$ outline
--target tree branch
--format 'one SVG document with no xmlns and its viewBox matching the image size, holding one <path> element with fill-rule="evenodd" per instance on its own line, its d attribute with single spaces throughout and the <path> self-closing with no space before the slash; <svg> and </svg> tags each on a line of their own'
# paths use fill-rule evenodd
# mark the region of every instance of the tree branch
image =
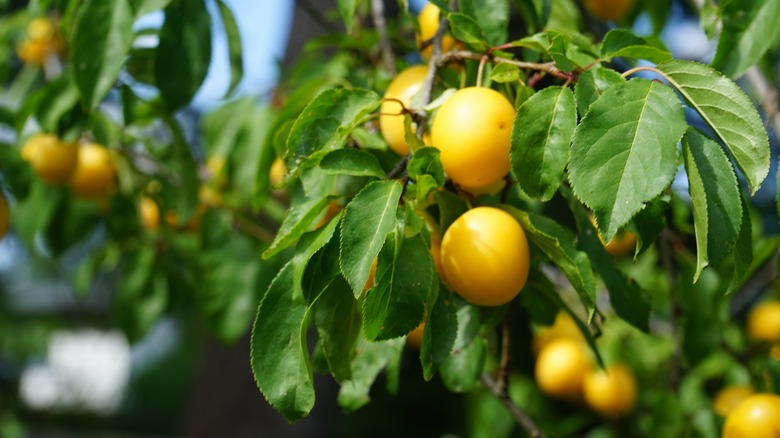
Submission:
<svg viewBox="0 0 780 438">
<path fill-rule="evenodd" d="M 506 58 L 496 57 L 491 54 L 485 54 L 462 50 L 455 50 L 442 54 L 438 56 L 434 55 L 431 59 L 436 62 L 437 66 L 442 66 L 457 60 L 464 60 L 468 59 L 481 61 L 483 57 L 488 56 L 488 61 L 494 63 L 505 63 L 514 65 L 521 69 L 540 71 L 562 79 L 571 81 L 576 79 L 576 74 L 565 72 L 557 68 L 554 63 L 535 63 Z"/>
<path fill-rule="evenodd" d="M 384 11 L 384 0 L 372 0 L 372 17 L 379 39 L 380 48 L 384 67 L 391 75 L 395 76 L 396 71 L 395 66 L 395 61 L 394 56 L 388 35 Z"/>
<path fill-rule="evenodd" d="M 491 377 L 486 373 L 481 373 L 481 380 L 483 384 L 507 409 L 518 424 L 523 427 L 530 437 L 535 438 L 547 438 L 541 430 L 525 411 L 524 411 L 511 400 L 506 389 L 501 390 Z"/>
</svg>

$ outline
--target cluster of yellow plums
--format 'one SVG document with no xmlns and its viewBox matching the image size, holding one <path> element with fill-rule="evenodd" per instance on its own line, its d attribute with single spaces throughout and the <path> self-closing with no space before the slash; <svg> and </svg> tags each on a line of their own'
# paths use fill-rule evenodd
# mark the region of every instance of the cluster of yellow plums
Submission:
<svg viewBox="0 0 780 438">
<path fill-rule="evenodd" d="M 55 135 L 50 133 L 39 133 L 30 137 L 21 149 L 21 157 L 29 163 L 41 180 L 51 185 L 67 185 L 73 193 L 84 198 L 99 199 L 111 194 L 116 188 L 117 175 L 115 161 L 111 151 L 102 145 L 91 142 L 80 143 L 63 141 Z"/>
<path fill-rule="evenodd" d="M 725 418 L 723 433 L 723 438 L 767 438 L 780 436 L 780 396 L 768 393 L 756 393 L 751 385 L 742 385 L 726 386 L 716 394 L 713 403 L 714 411 Z M 755 305 L 749 312 L 746 325 L 746 331 L 749 338 L 753 341 L 772 346 L 769 353 L 773 359 L 780 360 L 780 301 L 766 300 Z"/>
<path fill-rule="evenodd" d="M 17 47 L 17 56 L 25 63 L 31 65 L 39 66 L 45 63 L 50 57 L 63 55 L 65 45 L 57 29 L 55 22 L 47 17 L 39 17 L 32 20 L 27 24 L 25 33 L 21 41 Z"/>
<path fill-rule="evenodd" d="M 568 313 L 561 312 L 556 317 L 552 326 L 540 329 L 535 334 L 533 340 L 533 348 L 537 356 L 535 368 L 535 376 L 538 386 L 547 396 L 577 403 L 583 402 L 595 412 L 607 419 L 616 419 L 631 413 L 636 403 L 638 387 L 633 371 L 624 364 L 617 362 L 608 365 L 602 370 L 589 355 L 582 334 L 574 321 Z"/>
<path fill-rule="evenodd" d="M 225 161 L 221 156 L 213 155 L 206 160 L 206 170 L 208 174 L 198 188 L 198 195 L 199 203 L 193 215 L 186 221 L 182 222 L 176 212 L 167 208 L 162 216 L 165 224 L 169 229 L 191 232 L 197 232 L 200 228 L 200 223 L 208 208 L 219 207 L 222 203 L 222 191 L 227 184 L 227 178 L 223 172 Z M 159 231 L 161 224 L 161 217 L 160 208 L 154 196 L 155 192 L 159 192 L 159 183 L 153 182 L 147 186 L 146 194 L 141 196 L 139 202 L 139 210 L 140 222 L 145 229 L 152 232 Z"/>
<path fill-rule="evenodd" d="M 510 169 L 510 136 L 516 113 L 515 106 L 502 94 L 490 88 L 476 86 L 457 90 L 443 102 L 432 118 L 430 132 L 423 135 L 423 141 L 439 149 L 442 166 L 449 179 L 462 190 L 473 195 L 495 192 L 503 186 Z M 446 231 L 441 242 L 441 275 L 451 288 L 469 302 L 485 306 L 499 306 L 511 301 L 524 287 L 529 269 L 529 250 L 525 233 L 517 221 L 505 211 L 491 207 L 477 207 L 460 216 Z M 379 118 L 380 132 L 390 148 L 401 156 L 409 154 L 410 148 L 405 139 L 404 121 L 405 113 L 422 109 L 417 97 L 424 85 L 428 70 L 426 65 L 416 65 L 401 71 L 391 82 L 385 92 Z M 419 24 L 418 45 L 433 37 L 439 25 L 440 10 L 430 2 L 418 16 Z M 636 237 L 630 233 L 623 233 L 604 246 L 611 253 L 617 255 L 628 254 L 636 245 Z M 450 35 L 445 35 L 442 44 L 442 51 L 452 50 L 458 44 Z M 430 58 L 429 47 L 422 50 L 423 58 Z"/>
</svg>

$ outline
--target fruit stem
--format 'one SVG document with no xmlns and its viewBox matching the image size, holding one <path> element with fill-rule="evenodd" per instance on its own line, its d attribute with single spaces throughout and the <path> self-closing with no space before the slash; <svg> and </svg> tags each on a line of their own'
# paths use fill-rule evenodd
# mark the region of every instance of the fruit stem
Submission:
<svg viewBox="0 0 780 438">
<path fill-rule="evenodd" d="M 483 85 L 483 75 L 486 64 L 489 58 L 489 54 L 484 54 L 480 60 L 480 63 L 478 69 L 476 83 L 476 87 L 482 87 Z"/>
</svg>

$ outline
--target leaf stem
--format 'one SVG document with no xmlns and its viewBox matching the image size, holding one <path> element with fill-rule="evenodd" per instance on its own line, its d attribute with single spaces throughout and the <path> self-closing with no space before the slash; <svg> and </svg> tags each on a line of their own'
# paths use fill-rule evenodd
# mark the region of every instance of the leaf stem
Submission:
<svg viewBox="0 0 780 438">
<path fill-rule="evenodd" d="M 626 71 L 621 74 L 621 76 L 625 78 L 640 71 L 650 71 L 662 76 L 663 76 L 663 73 L 658 70 L 654 67 L 650 66 L 640 66 L 633 68 Z"/>
</svg>

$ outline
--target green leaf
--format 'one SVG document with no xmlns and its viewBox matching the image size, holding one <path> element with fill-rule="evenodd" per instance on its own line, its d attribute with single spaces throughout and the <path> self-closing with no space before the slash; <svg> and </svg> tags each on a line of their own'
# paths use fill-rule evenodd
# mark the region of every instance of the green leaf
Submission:
<svg viewBox="0 0 780 438">
<path fill-rule="evenodd" d="M 752 225 L 749 214 L 748 204 L 744 196 L 741 196 L 742 220 L 739 234 L 733 251 L 734 257 L 734 274 L 725 294 L 729 295 L 735 291 L 750 275 L 754 259 L 753 249 Z"/>
<path fill-rule="evenodd" d="M 639 59 L 643 59 L 654 63 L 658 63 L 672 59 L 672 55 L 666 50 L 651 45 L 645 40 L 624 29 L 611 29 L 605 36 L 602 42 L 601 49 L 601 58 L 605 61 L 609 61 L 613 58 L 620 57 L 625 57 Z"/>
<path fill-rule="evenodd" d="M 363 123 L 368 116 L 379 107 L 381 100 L 377 94 L 370 90 L 341 88 L 325 90 L 315 97 L 303 110 L 295 122 L 287 140 L 288 171 L 293 172 L 301 159 L 305 158 L 318 151 L 329 151 L 342 147 L 351 130 Z"/>
<path fill-rule="evenodd" d="M 384 178 L 385 173 L 379 161 L 376 156 L 368 152 L 362 150 L 349 148 L 334 150 L 328 153 L 320 160 L 319 167 L 327 174 L 335 174 Z"/>
<path fill-rule="evenodd" d="M 441 379 L 445 387 L 453 392 L 462 393 L 469 392 L 477 387 L 487 354 L 487 346 L 485 340 L 477 336 L 479 329 L 479 320 L 478 309 L 471 305 L 465 305 L 457 311 L 457 334 L 451 354 L 442 364 L 440 368 Z"/>
<path fill-rule="evenodd" d="M 752 195 L 756 193 L 769 171 L 769 149 L 767 133 L 757 111 L 748 97 L 733 81 L 704 65 L 695 62 L 671 60 L 660 64 L 656 67 L 681 94 L 690 107 L 697 111 L 714 132 L 716 137 L 725 145 L 747 181 Z"/>
<path fill-rule="evenodd" d="M 77 104 L 79 100 L 79 92 L 70 74 L 66 73 L 57 77 L 35 93 L 30 99 L 37 100 L 37 107 L 34 112 L 35 117 L 42 129 L 47 132 L 58 132 L 60 126 L 60 122 Z"/>
<path fill-rule="evenodd" d="M 338 11 L 341 16 L 345 26 L 347 33 L 351 33 L 353 31 L 355 23 L 355 16 L 357 8 L 361 0 L 338 0 Z"/>
<path fill-rule="evenodd" d="M 73 76 L 80 93 L 82 102 L 89 108 L 95 107 L 104 97 L 113 86 L 116 80 L 133 41 L 133 12 L 127 0 L 88 0 L 82 5 L 76 18 L 73 36 L 71 42 Z"/>
<path fill-rule="evenodd" d="M 315 322 L 317 330 L 330 371 L 339 383 L 353 378 L 351 366 L 361 329 L 361 318 L 358 303 L 352 294 L 348 284 L 340 274 L 330 283 L 320 296 L 315 305 Z"/>
<path fill-rule="evenodd" d="M 417 200 L 425 199 L 433 190 L 444 186 L 445 180 L 444 171 L 440 159 L 440 152 L 438 148 L 432 147 L 421 147 L 415 151 L 407 166 L 407 172 L 410 178 L 418 183 Z"/>
<path fill-rule="evenodd" d="M 521 73 L 519 67 L 509 63 L 504 62 L 500 62 L 494 66 L 490 72 L 490 80 L 499 83 L 509 83 L 518 81 L 521 77 Z"/>
<path fill-rule="evenodd" d="M 243 76 L 243 59 L 240 32 L 233 13 L 228 5 L 223 0 L 217 2 L 219 7 L 220 13 L 227 38 L 229 58 L 230 62 L 231 82 L 225 95 L 230 96 L 239 84 Z"/>
<path fill-rule="evenodd" d="M 181 127 L 178 121 L 171 116 L 162 117 L 174 136 L 165 159 L 170 171 L 175 177 L 164 179 L 162 183 L 162 194 L 166 209 L 173 208 L 178 216 L 180 223 L 185 223 L 195 214 L 198 207 L 198 183 L 197 166 L 192 156 Z"/>
<path fill-rule="evenodd" d="M 166 7 L 173 0 L 129 0 L 134 12 L 135 18 L 139 18 L 151 12 L 157 11 L 162 9 Z"/>
<path fill-rule="evenodd" d="M 547 277 L 544 273 L 537 269 L 531 269 L 527 285 L 528 291 L 520 294 L 521 302 L 531 315 L 534 322 L 549 325 L 553 324 L 558 313 L 564 311 L 569 314 L 591 349 L 598 363 L 603 367 L 603 360 L 597 346 L 593 335 L 585 322 L 581 321 L 579 317 L 561 297 L 555 286 Z"/>
<path fill-rule="evenodd" d="M 579 205 L 572 205 L 572 207 L 579 232 L 578 248 L 587 252 L 593 265 L 599 273 L 609 291 L 610 301 L 618 316 L 635 327 L 645 332 L 649 332 L 649 321 L 651 309 L 651 303 L 650 294 L 643 290 L 616 267 L 610 254 L 604 249 L 601 241 L 597 235 L 597 231 L 590 221 L 588 213 Z"/>
<path fill-rule="evenodd" d="M 587 309 L 590 317 L 595 309 L 595 297 L 596 283 L 587 254 L 579 251 L 575 248 L 572 235 L 555 221 L 539 214 L 529 213 L 507 206 L 502 207 L 519 221 L 530 241 L 540 248 L 550 260 L 560 268 L 577 292 L 582 303 Z"/>
<path fill-rule="evenodd" d="M 155 53 L 155 62 L 154 69 L 156 84 L 169 110 L 173 111 L 189 103 L 205 79 L 211 59 L 211 18 L 203 0 L 174 0 L 165 10 L 165 21 L 159 33 L 160 40 Z"/>
<path fill-rule="evenodd" d="M 569 179 L 576 196 L 594 212 L 601 235 L 608 242 L 646 203 L 653 199 L 669 186 L 677 170 L 677 145 L 687 126 L 679 99 L 670 88 L 662 84 L 642 79 L 633 79 L 627 82 L 611 86 L 592 105 L 575 132 L 569 163 Z"/>
<path fill-rule="evenodd" d="M 552 86 L 546 88 L 530 97 L 517 111 L 512 130 L 510 156 L 513 176 L 518 182 L 522 190 L 531 197 L 546 201 L 552 198 L 561 183 L 569 154 L 570 144 L 576 127 L 577 117 L 574 94 L 567 88 Z"/>
<path fill-rule="evenodd" d="M 638 257 L 651 247 L 666 225 L 665 211 L 669 208 L 669 204 L 667 200 L 661 198 L 657 198 L 646 205 L 646 207 L 637 214 L 632 221 L 633 225 L 632 231 L 636 234 L 638 241 L 635 257 Z"/>
<path fill-rule="evenodd" d="M 343 382 L 338 395 L 338 403 L 346 413 L 352 412 L 365 405 L 370 401 L 369 392 L 379 373 L 398 358 L 402 353 L 405 341 L 403 338 L 379 342 L 369 342 L 360 338 L 352 365 L 352 379 Z"/>
<path fill-rule="evenodd" d="M 754 0 L 748 1 L 722 3 L 721 19 L 722 27 L 715 56 L 710 65 L 733 78 L 738 78 L 749 68 L 758 62 L 780 35 L 780 28 L 777 24 L 780 20 L 780 0 Z"/>
<path fill-rule="evenodd" d="M 704 268 L 710 264 L 719 262 L 731 251 L 737 240 L 740 231 L 742 209 L 738 183 L 731 164 L 725 153 L 718 144 L 696 131 L 689 129 L 683 140 L 683 154 L 689 185 L 697 246 L 697 262 L 693 281 L 696 282 Z"/>
<path fill-rule="evenodd" d="M 329 196 L 310 199 L 303 203 L 290 208 L 285 217 L 270 246 L 262 253 L 262 258 L 266 260 L 272 257 L 296 242 L 309 228 L 313 221 L 319 217 L 323 210 L 332 200 Z"/>
<path fill-rule="evenodd" d="M 564 33 L 552 30 L 547 30 L 547 37 L 550 45 L 547 48 L 547 52 L 552 59 L 558 69 L 566 72 L 574 70 L 575 65 L 568 57 L 568 49 L 571 43 L 571 36 Z"/>
<path fill-rule="evenodd" d="M 681 319 L 682 341 L 682 349 L 686 362 L 690 363 L 692 367 L 721 347 L 721 327 L 719 309 L 722 297 L 719 293 L 719 277 L 713 272 L 705 273 L 696 281 L 700 274 L 698 266 L 694 269 L 692 261 L 686 261 L 679 262 L 680 270 L 679 292 L 677 295 L 681 312 L 685 317 Z"/>
<path fill-rule="evenodd" d="M 255 314 L 262 292 L 266 290 L 274 275 L 281 266 L 278 260 L 262 263 L 245 263 L 256 257 L 256 243 L 247 237 L 234 232 L 228 215 L 211 212 L 203 218 L 202 233 L 202 249 L 199 255 L 199 266 L 203 276 L 198 287 L 198 304 L 205 321 L 220 340 L 227 343 L 233 343 L 245 334 Z"/>
<path fill-rule="evenodd" d="M 317 294 L 323 290 L 325 285 L 315 285 L 311 283 L 312 277 L 306 277 L 309 265 L 312 260 L 318 260 L 322 263 L 321 257 L 312 257 L 320 253 L 327 254 L 332 257 L 336 254 L 334 248 L 337 240 L 335 231 L 340 225 L 340 221 L 332 220 L 319 228 L 303 235 L 296 246 L 292 261 L 293 265 L 292 282 L 292 293 L 297 294 L 302 294 L 307 302 L 312 302 L 316 300 Z M 304 290 L 305 285 L 310 287 Z M 304 284 L 308 279 L 308 283 Z"/>
<path fill-rule="evenodd" d="M 296 88 L 286 100 L 282 108 L 274 111 L 275 116 L 262 141 L 262 146 L 259 152 L 256 152 L 256 167 L 254 173 L 252 192 L 252 209 L 260 209 L 268 195 L 270 186 L 269 173 L 274 160 L 278 156 L 283 156 L 286 149 L 286 135 L 283 141 L 276 143 L 277 136 L 288 127 L 286 131 L 288 134 L 298 114 L 320 91 L 325 83 L 322 79 L 309 81 Z"/>
<path fill-rule="evenodd" d="M 10 221 L 14 230 L 31 248 L 35 247 L 35 236 L 41 230 L 48 229 L 55 217 L 55 214 L 62 204 L 65 193 L 60 189 L 49 186 L 36 177 L 31 183 L 28 195 L 25 199 L 17 201 L 11 211 Z"/>
<path fill-rule="evenodd" d="M 507 38 L 510 8 L 509 0 L 462 0 L 459 4 L 459 10 L 474 19 L 482 30 L 488 43 L 494 46 L 505 42 Z"/>
<path fill-rule="evenodd" d="M 461 13 L 454 12 L 448 14 L 448 18 L 450 25 L 450 29 L 454 37 L 458 40 L 473 47 L 477 50 L 484 51 L 490 47 L 480 27 L 476 21 L 468 15 Z"/>
<path fill-rule="evenodd" d="M 341 234 L 340 256 L 339 256 L 341 271 L 351 286 L 356 298 L 361 294 L 368 278 L 370 267 L 384 245 L 386 236 L 396 228 L 396 213 L 402 190 L 401 184 L 393 180 L 371 182 L 361 190 L 346 207 Z"/>
<path fill-rule="evenodd" d="M 301 294 L 292 291 L 293 277 L 293 262 L 288 262 L 281 270 L 269 287 L 257 310 L 251 336 L 251 367 L 257 386 L 268 402 L 290 422 L 298 420 L 308 415 L 314 405 L 315 395 L 306 337 L 306 330 L 309 313 L 307 304 Z"/>
<path fill-rule="evenodd" d="M 455 194 L 449 191 L 437 191 L 433 194 L 436 198 L 436 202 L 439 208 L 439 228 L 442 235 L 446 232 L 447 228 L 459 217 L 469 209 L 464 200 L 460 198 Z"/>
<path fill-rule="evenodd" d="M 436 278 L 432 259 L 428 246 L 420 234 L 408 239 L 403 239 L 400 233 L 393 233 L 389 238 L 379 254 L 376 272 L 376 285 L 366 294 L 363 306 L 363 326 L 364 336 L 371 341 L 391 339 L 404 336 L 422 322 L 424 315 L 424 303 L 435 284 Z"/>
<path fill-rule="evenodd" d="M 597 66 L 590 69 L 581 74 L 575 87 L 575 92 L 577 107 L 580 116 L 584 117 L 593 102 L 594 102 L 611 86 L 625 82 L 625 79 L 617 72 L 613 70 Z"/>
<path fill-rule="evenodd" d="M 426 381 L 431 379 L 445 360 L 450 356 L 457 334 L 458 320 L 457 322 L 458 299 L 439 281 L 428 297 L 425 325 L 420 351 L 420 359 L 423 370 L 423 376 Z"/>
<path fill-rule="evenodd" d="M 157 255 L 152 247 L 145 247 L 130 256 L 123 268 L 122 278 L 117 291 L 116 308 L 119 324 L 130 340 L 136 340 L 141 338 L 163 314 L 168 304 L 168 285 L 164 271 L 155 269 Z"/>
</svg>

